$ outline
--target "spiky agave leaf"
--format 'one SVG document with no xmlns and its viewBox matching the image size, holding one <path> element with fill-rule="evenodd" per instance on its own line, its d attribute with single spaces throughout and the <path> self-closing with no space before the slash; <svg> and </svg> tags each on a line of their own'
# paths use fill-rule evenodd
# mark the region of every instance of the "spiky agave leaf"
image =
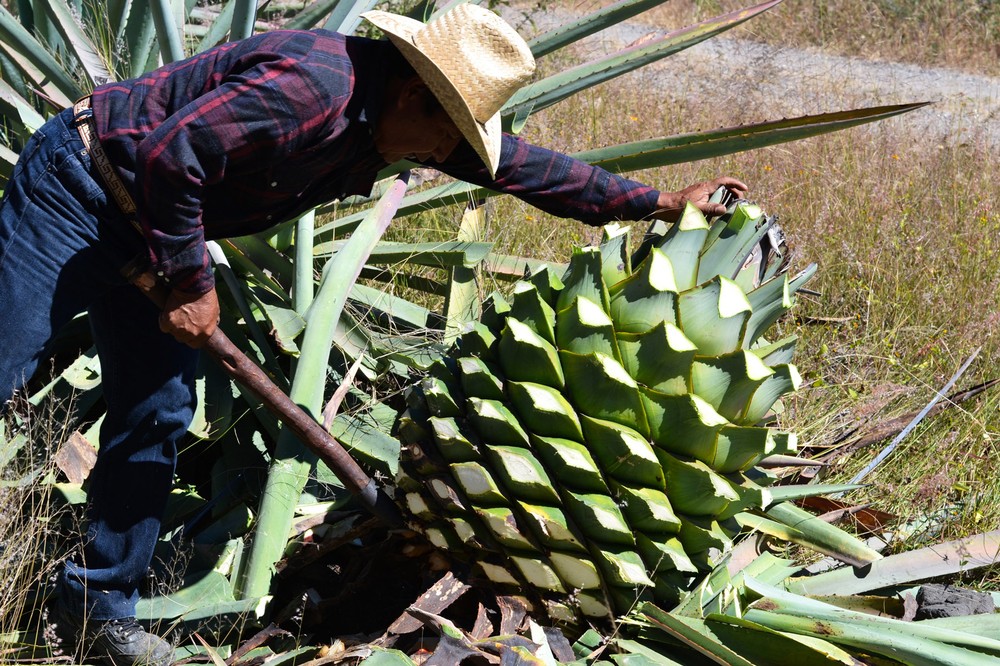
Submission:
<svg viewBox="0 0 1000 666">
<path fill-rule="evenodd" d="M 707 571 L 745 525 L 769 525 L 771 534 L 782 534 L 780 513 L 764 518 L 763 509 L 772 503 L 770 492 L 742 474 L 766 456 L 794 451 L 794 437 L 761 424 L 782 396 L 796 389 L 799 377 L 790 361 L 794 339 L 772 344 L 762 335 L 793 303 L 793 294 L 813 272 L 813 266 L 791 281 L 787 278 L 788 253 L 774 219 L 747 202 L 737 202 L 712 222 L 691 206 L 671 228 L 650 234 L 632 255 L 628 228 L 609 226 L 602 246 L 576 249 L 563 276 L 557 278 L 547 269 L 516 285 L 511 296 L 488 298 L 481 321 L 466 327 L 454 346 L 454 357 L 411 388 L 408 422 L 425 426 L 404 429 L 404 437 L 421 451 L 400 484 L 406 487 L 414 525 L 448 547 L 496 549 L 479 570 L 495 583 L 526 585 L 556 619 L 622 613 L 641 599 L 676 600 L 679 588 L 700 571 Z M 875 556 L 862 548 L 854 561 Z"/>
</svg>

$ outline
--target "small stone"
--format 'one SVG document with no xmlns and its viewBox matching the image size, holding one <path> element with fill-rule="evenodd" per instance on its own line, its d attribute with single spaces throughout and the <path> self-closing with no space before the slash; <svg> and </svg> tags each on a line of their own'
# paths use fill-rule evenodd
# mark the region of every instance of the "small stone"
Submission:
<svg viewBox="0 0 1000 666">
<path fill-rule="evenodd" d="M 921 587 L 917 594 L 917 605 L 916 620 L 946 617 L 956 617 L 990 613 L 994 613 L 996 609 L 992 594 L 947 585 L 935 584 L 929 584 Z"/>
</svg>

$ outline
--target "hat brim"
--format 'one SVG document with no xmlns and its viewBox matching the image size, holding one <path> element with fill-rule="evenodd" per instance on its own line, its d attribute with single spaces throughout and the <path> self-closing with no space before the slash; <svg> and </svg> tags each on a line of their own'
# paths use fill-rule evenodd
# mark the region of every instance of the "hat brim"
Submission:
<svg viewBox="0 0 1000 666">
<path fill-rule="evenodd" d="M 435 63 L 431 57 L 422 51 L 414 44 L 413 35 L 425 25 L 419 21 L 383 11 L 373 10 L 360 15 L 382 30 L 411 65 L 438 100 L 459 131 L 483 161 L 489 171 L 491 177 L 495 178 L 499 164 L 502 135 L 500 113 L 495 114 L 484 123 L 480 123 L 474 116 L 461 91 Z"/>
</svg>

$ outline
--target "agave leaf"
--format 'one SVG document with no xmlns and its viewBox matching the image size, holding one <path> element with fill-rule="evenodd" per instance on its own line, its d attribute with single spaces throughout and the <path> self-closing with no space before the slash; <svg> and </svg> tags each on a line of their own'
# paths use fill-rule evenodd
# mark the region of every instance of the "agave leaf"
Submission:
<svg viewBox="0 0 1000 666">
<path fill-rule="evenodd" d="M 698 283 L 719 275 L 724 275 L 735 281 L 740 270 L 753 248 L 767 232 L 768 228 L 773 224 L 773 218 L 766 222 L 759 207 L 753 204 L 743 202 L 736 205 L 726 221 L 719 220 L 713 224 L 713 228 L 699 263 Z"/>
<path fill-rule="evenodd" d="M 737 422 L 741 419 L 749 401 L 759 386 L 775 372 L 766 366 L 756 355 L 742 350 L 715 357 L 696 357 L 691 369 L 691 381 L 693 391 L 710 404 L 724 417 L 730 421 Z"/>
<path fill-rule="evenodd" d="M 788 589 L 799 594 L 818 595 L 837 594 L 844 595 L 857 594 L 920 580 L 949 575 L 996 564 L 996 553 L 1000 551 L 1000 529 L 919 549 L 889 556 L 871 563 L 865 570 L 863 576 L 852 570 L 842 568 L 818 574 L 814 577 L 796 578 L 789 581 Z"/>
<path fill-rule="evenodd" d="M 234 41 L 251 36 L 253 33 L 257 10 L 257 0 L 232 0 L 229 4 L 235 5 L 231 22 L 230 37 L 230 41 Z"/>
<path fill-rule="evenodd" d="M 500 363 L 506 377 L 511 380 L 532 382 L 556 388 L 562 388 L 567 381 L 556 349 L 550 343 L 525 324 L 512 317 L 507 317 L 505 327 L 500 337 L 499 347 L 500 351 Z"/>
<path fill-rule="evenodd" d="M 389 265 L 410 263 L 420 265 L 438 267 L 450 267 L 461 266 L 469 269 L 477 266 L 490 251 L 492 244 L 479 242 L 455 241 L 428 243 L 402 243 L 383 241 L 371 253 L 370 262 L 374 264 Z M 335 256 L 347 241 L 333 241 L 316 245 L 315 254 L 317 258 Z"/>
<path fill-rule="evenodd" d="M 321 413 L 330 351 L 348 294 L 374 245 L 388 226 L 406 187 L 408 173 L 402 175 L 372 210 L 365 224 L 356 231 L 351 240 L 325 268 L 316 298 L 307 316 L 307 325 L 301 347 L 302 355 L 295 374 L 289 397 L 315 416 Z M 285 545 L 284 539 L 267 535 L 288 534 L 297 499 L 307 479 L 313 456 L 303 454 L 303 446 L 289 429 L 284 429 L 279 437 L 260 508 L 257 537 L 239 582 L 239 595 L 244 598 L 262 597 L 270 586 L 273 566 L 281 556 Z"/>
<path fill-rule="evenodd" d="M 515 565 L 528 582 L 536 588 L 561 593 L 565 592 L 564 586 L 555 571 L 547 562 L 535 558 L 512 555 L 511 559 Z"/>
<path fill-rule="evenodd" d="M 181 35 L 174 20 L 174 11 L 171 0 L 150 0 L 149 7 L 156 30 L 157 40 L 159 44 L 161 57 L 166 64 L 183 59 L 185 55 Z"/>
<path fill-rule="evenodd" d="M 481 504 L 491 505 L 506 504 L 506 497 L 486 468 L 475 461 L 450 464 L 451 472 L 456 481 L 471 501 Z"/>
<path fill-rule="evenodd" d="M 566 577 L 562 576 L 563 562 L 555 556 L 572 559 L 581 559 L 579 553 L 586 553 L 586 548 L 583 541 L 576 532 L 561 509 L 555 507 L 532 505 L 519 501 L 518 504 L 529 520 L 526 521 L 534 530 L 540 542 L 547 546 L 558 549 L 572 551 L 572 555 L 555 552 L 551 554 L 553 564 L 563 579 L 572 584 Z M 589 588 L 598 587 L 600 583 L 598 578 L 596 584 L 592 582 L 585 587 Z M 585 568 L 595 569 L 593 564 L 588 562 Z"/>
<path fill-rule="evenodd" d="M 583 437 L 580 424 L 575 411 L 558 389 L 532 382 L 521 382 L 511 381 L 506 384 L 510 401 L 521 420 L 531 432 L 543 437 L 553 437 L 577 441 L 582 441 Z"/>
<path fill-rule="evenodd" d="M 549 505 L 558 504 L 559 499 L 554 486 L 544 466 L 530 450 L 515 446 L 492 446 L 487 449 L 487 455 L 493 464 L 492 468 L 512 495 L 518 499 Z"/>
<path fill-rule="evenodd" d="M 205 33 L 201 38 L 197 46 L 194 50 L 195 53 L 200 53 L 218 44 L 222 43 L 230 32 L 230 28 L 233 24 L 237 4 L 246 0 L 227 0 Z"/>
<path fill-rule="evenodd" d="M 599 248 L 602 256 L 602 277 L 605 285 L 613 285 L 632 274 L 630 240 L 630 227 L 622 226 L 617 223 L 611 223 L 603 226 L 603 238 Z"/>
<path fill-rule="evenodd" d="M 475 512 L 491 532 L 498 542 L 507 547 L 531 553 L 538 551 L 525 531 L 521 527 L 514 513 L 508 507 L 482 508 L 476 507 Z"/>
<path fill-rule="evenodd" d="M 530 446 L 528 436 L 520 426 L 516 418 L 502 402 L 475 398 L 468 398 L 469 411 L 467 415 L 470 421 L 474 424 L 475 430 L 485 438 L 487 444 L 493 444 L 520 447 L 526 447 Z"/>
<path fill-rule="evenodd" d="M 679 326 L 697 347 L 701 355 L 719 355 L 735 351 L 740 347 L 751 312 L 751 307 L 742 290 L 732 280 L 719 276 L 706 283 L 679 295 L 678 312 Z"/>
<path fill-rule="evenodd" d="M 655 392 L 667 395 L 684 395 L 690 391 L 690 379 L 693 361 L 697 350 L 695 344 L 688 339 L 678 327 L 668 322 L 664 322 L 646 333 L 638 335 L 620 333 L 617 337 L 624 367 L 637 383 Z"/>
<path fill-rule="evenodd" d="M 609 298 L 608 291 L 602 276 L 602 257 L 599 248 L 594 247 L 574 248 L 566 274 L 561 279 L 564 286 L 560 292 L 555 307 L 555 311 L 561 311 L 569 307 L 577 296 L 582 296 L 599 305 L 605 312 L 609 312 Z"/>
<path fill-rule="evenodd" d="M 769 488 L 772 498 L 775 502 L 792 501 L 813 496 L 839 494 L 864 487 L 864 484 L 799 484 L 793 485 L 774 486 Z"/>
<path fill-rule="evenodd" d="M 628 523 L 635 529 L 636 533 L 671 534 L 678 532 L 680 528 L 680 521 L 675 514 L 668 498 L 662 491 L 650 488 L 639 488 L 613 483 L 612 488 L 614 495 L 621 506 Z"/>
<path fill-rule="evenodd" d="M 926 106 L 928 102 L 874 107 L 806 116 L 721 129 L 647 140 L 575 153 L 574 157 L 616 172 L 626 172 L 704 159 L 806 138 L 892 117 Z"/>
<path fill-rule="evenodd" d="M 716 445 L 718 432 L 728 424 L 727 420 L 715 411 L 710 405 L 695 394 L 675 395 L 662 394 L 643 387 L 640 391 L 644 408 L 649 419 L 651 439 L 656 447 L 672 454 L 678 454 L 691 457 L 710 464 L 716 457 Z"/>
<path fill-rule="evenodd" d="M 760 427 L 744 427 L 728 425 L 721 428 L 717 436 L 712 459 L 708 463 L 710 467 L 723 474 L 747 470 L 776 448 L 775 442 L 771 429 Z"/>
<path fill-rule="evenodd" d="M 663 252 L 673 270 L 674 291 L 688 291 L 697 284 L 698 266 L 701 251 L 710 228 L 702 212 L 688 202 L 678 220 L 658 242 L 659 249 Z M 662 276 L 655 276 L 659 280 L 664 280 Z"/>
<path fill-rule="evenodd" d="M 773 278 L 759 287 L 747 293 L 747 297 L 753 309 L 744 340 L 744 344 L 749 346 L 756 342 L 780 317 L 792 307 L 792 296 L 807 281 L 814 275 L 817 269 L 817 264 L 811 264 L 802 271 L 791 280 L 785 275 Z"/>
<path fill-rule="evenodd" d="M 715 516 L 724 511 L 730 502 L 738 501 L 739 497 L 731 484 L 700 461 L 683 461 L 670 454 L 658 450 L 657 454 L 663 465 L 666 482 L 666 494 L 674 510 L 688 517 Z"/>
<path fill-rule="evenodd" d="M 945 617 L 923 620 L 918 623 L 929 625 L 934 627 L 976 635 L 992 639 L 1000 635 L 1000 614 L 994 613 L 967 616 Z"/>
<path fill-rule="evenodd" d="M 655 583 L 650 579 L 644 562 L 638 553 L 629 549 L 603 548 L 595 552 L 595 561 L 613 586 L 609 591 L 615 600 L 615 605 L 623 612 L 633 607 L 636 601 L 637 587 L 652 587 Z"/>
<path fill-rule="evenodd" d="M 621 22 L 625 21 L 665 2 L 665 0 L 622 0 L 575 20 L 543 33 L 529 40 L 528 45 L 536 59 Z"/>
<path fill-rule="evenodd" d="M 766 378 L 755 391 L 752 398 L 746 407 L 746 411 L 740 418 L 738 422 L 742 424 L 755 424 L 760 422 L 767 414 L 778 399 L 782 396 L 797 389 L 801 381 L 800 376 L 795 366 L 790 364 L 786 364 L 773 367 L 774 374 Z"/>
<path fill-rule="evenodd" d="M 618 53 L 562 71 L 525 87 L 513 96 L 500 111 L 505 116 L 512 116 L 526 106 L 536 113 L 576 93 L 666 57 L 736 26 L 778 4 L 781 0 L 771 0 L 747 9 L 739 10 L 684 28 L 668 33 L 662 37 L 627 48 Z"/>
<path fill-rule="evenodd" d="M 636 536 L 638 549 L 650 570 L 659 573 L 675 571 L 693 574 L 699 571 L 698 567 L 693 563 L 684 550 L 684 546 L 678 538 L 671 536 L 657 535 L 655 539 L 651 538 L 640 532 Z M 678 519 L 678 532 L 680 527 L 680 523 Z"/>
<path fill-rule="evenodd" d="M 834 644 L 818 638 L 782 633 L 732 615 L 711 614 L 706 617 L 706 627 L 719 639 L 739 650 L 741 655 L 749 656 L 757 663 L 767 663 L 776 666 L 800 666 L 805 664 L 838 663 L 848 666 L 855 666 L 859 663 L 847 652 Z M 737 628 L 747 629 L 752 631 L 732 631 Z"/>
<path fill-rule="evenodd" d="M 260 283 L 270 288 L 277 293 L 283 293 L 287 291 L 281 284 L 288 284 L 293 280 L 294 266 L 288 256 L 278 251 L 257 237 L 251 236 L 245 236 L 240 238 L 228 239 L 219 244 L 226 249 L 229 259 L 238 264 L 241 269 L 249 273 Z M 235 250 L 229 253 L 229 249 Z"/>
<path fill-rule="evenodd" d="M 596 566 L 592 560 L 577 553 L 568 554 L 555 551 L 548 556 L 553 567 L 563 581 L 573 589 L 580 590 L 588 590 L 601 589 L 601 579 Z"/>
<path fill-rule="evenodd" d="M 738 652 L 731 649 L 712 635 L 705 626 L 705 622 L 693 618 L 670 614 L 649 603 L 644 603 L 639 610 L 642 617 L 652 625 L 660 629 L 671 637 L 704 656 L 717 663 L 729 666 L 754 666 L 754 662 L 749 661 Z"/>
<path fill-rule="evenodd" d="M 769 507 L 765 512 L 766 518 L 749 514 L 741 514 L 736 517 L 739 524 L 752 529 L 757 529 L 767 534 L 803 545 L 857 567 L 863 567 L 883 557 L 878 552 L 873 550 L 856 537 L 787 502 L 780 502 Z"/>
<path fill-rule="evenodd" d="M 389 316 L 396 326 L 403 325 L 413 329 L 424 329 L 428 327 L 431 313 L 428 309 L 404 298 L 393 295 L 382 290 L 376 289 L 360 284 L 354 284 L 351 289 L 350 300 L 354 303 L 364 306 L 365 310 L 369 312 L 376 310 Z"/>
<path fill-rule="evenodd" d="M 5 146 L 0 145 L 0 178 L 9 179 L 12 174 L 14 166 L 18 158 L 17 154 Z M 0 193 L 2 193 L 2 188 L 0 188 Z"/>
<path fill-rule="evenodd" d="M 572 153 L 575 158 L 620 173 L 699 160 L 806 138 L 884 119 L 923 107 L 929 103 L 902 104 L 807 116 L 722 129 L 665 137 L 604 148 Z M 467 183 L 456 181 L 424 190 L 405 198 L 399 209 L 400 216 L 490 197 L 499 193 Z M 342 227 L 349 230 L 363 219 L 363 210 L 345 216 L 318 228 L 316 234 L 324 238 Z M 524 274 L 523 263 L 522 267 L 503 272 L 520 278 Z M 333 212 L 334 205 L 319 208 L 319 214 Z M 532 266 L 541 267 L 546 262 L 534 261 Z M 530 265 L 532 260 L 521 259 Z M 700 240 L 696 249 L 702 249 Z"/>
<path fill-rule="evenodd" d="M 746 588 L 762 598 L 746 609 L 745 618 L 779 630 L 789 630 L 900 659 L 909 664 L 970 664 L 1000 664 L 1000 641 L 942 628 L 922 622 L 909 622 L 848 610 L 794 594 L 755 580 L 748 576 L 743 578 Z"/>
<path fill-rule="evenodd" d="M 377 4 L 378 0 L 340 0 L 333 8 L 323 28 L 329 30 L 346 34 L 350 34 L 354 32 L 361 21 L 360 14 L 370 10 Z"/>
<path fill-rule="evenodd" d="M 602 544 L 616 544 L 626 546 L 634 546 L 634 536 L 616 502 L 605 493 L 576 493 L 563 488 L 563 505 L 574 519 L 580 530 L 590 538 Z"/>
<path fill-rule="evenodd" d="M 523 281 L 516 284 L 511 303 L 510 316 L 527 325 L 536 333 L 550 343 L 554 345 L 556 341 L 555 330 L 556 315 L 552 307 L 543 299 L 535 286 L 528 282 Z"/>
<path fill-rule="evenodd" d="M 644 435 L 648 435 L 650 427 L 638 386 L 621 365 L 612 358 L 599 353 L 582 355 L 560 350 L 559 358 L 565 371 L 567 391 L 572 402 L 582 414 L 596 418 L 615 422 L 633 429 Z"/>
<path fill-rule="evenodd" d="M 558 293 L 564 288 L 564 285 L 556 273 L 556 267 L 546 265 L 542 267 L 531 271 L 528 280 L 538 291 L 541 297 L 545 302 L 550 304 L 556 302 Z M 565 266 L 563 266 L 559 273 L 565 271 Z"/>
<path fill-rule="evenodd" d="M 463 266 L 455 266 L 451 270 L 444 310 L 446 322 L 444 341 L 448 345 L 458 336 L 461 326 L 467 322 L 475 320 L 479 314 L 480 297 L 477 272 L 473 269 Z M 485 207 L 471 205 L 466 207 L 459 230 L 457 241 L 481 242 L 485 236 L 486 220 Z"/>
<path fill-rule="evenodd" d="M 104 59 L 92 41 L 82 30 L 74 16 L 70 13 L 69 6 L 57 0 L 45 0 L 43 4 L 46 12 L 68 48 L 79 62 L 88 79 L 91 87 L 111 81 L 115 78 Z"/>
<path fill-rule="evenodd" d="M 373 647 L 371 655 L 363 659 L 360 663 L 366 666 L 416 666 L 415 662 L 399 650 Z"/>
<path fill-rule="evenodd" d="M 574 491 L 604 493 L 609 492 L 599 467 L 595 463 L 587 446 L 579 442 L 563 438 L 532 435 L 532 445 L 553 475 L 566 487 Z"/>
<path fill-rule="evenodd" d="M 25 136 L 30 135 L 46 121 L 18 92 L 7 83 L 0 79 L 0 114 L 9 118 L 18 120 L 23 128 Z M 17 158 L 16 154 L 12 153 L 14 162 Z"/>
<path fill-rule="evenodd" d="M 634 430 L 610 421 L 606 421 L 581 415 L 581 424 L 589 450 L 601 463 L 601 468 L 614 479 L 623 482 L 661 490 L 665 488 L 662 467 L 651 445 L 646 438 Z"/>
<path fill-rule="evenodd" d="M 616 342 L 615 332 L 612 320 L 602 308 L 588 298 L 582 295 L 575 298 L 569 307 L 557 313 L 556 320 L 557 324 L 555 328 L 558 348 L 578 354 L 586 354 L 598 352 L 617 360 L 622 360 Z"/>
<path fill-rule="evenodd" d="M 313 28 L 325 17 L 328 15 L 333 19 L 331 11 L 336 5 L 338 11 L 347 11 L 348 7 L 351 3 L 344 0 L 317 0 L 298 12 L 284 24 L 284 28 L 288 29 L 305 30 Z"/>
<path fill-rule="evenodd" d="M 677 286 L 675 281 L 673 267 L 667 255 L 657 248 L 653 248 L 640 267 L 627 278 L 613 283 L 609 290 L 611 314 L 617 331 L 629 333 L 644 333 L 664 321 L 676 324 L 676 314 Z"/>
<path fill-rule="evenodd" d="M 46 49 L 42 47 L 5 7 L 0 6 L 0 50 L 8 56 L 36 86 L 57 104 L 63 107 L 71 106 L 83 93 L 64 68 Z"/>
<path fill-rule="evenodd" d="M 479 357 L 473 356 L 466 356 L 458 359 L 458 366 L 463 392 L 468 396 L 485 399 L 504 400 L 505 396 L 503 386 L 503 381 L 497 376 L 499 371 L 488 364 Z"/>
</svg>

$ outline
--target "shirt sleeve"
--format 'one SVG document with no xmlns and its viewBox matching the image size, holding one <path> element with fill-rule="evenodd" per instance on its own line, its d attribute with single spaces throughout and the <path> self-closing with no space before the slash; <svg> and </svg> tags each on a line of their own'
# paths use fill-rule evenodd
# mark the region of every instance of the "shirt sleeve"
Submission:
<svg viewBox="0 0 1000 666">
<path fill-rule="evenodd" d="M 659 193 L 655 188 L 633 181 L 563 154 L 534 145 L 508 134 L 503 134 L 501 157 L 496 179 L 491 179 L 487 170 L 470 146 L 463 141 L 446 163 L 431 165 L 450 175 L 495 191 L 511 194 L 550 214 L 576 219 L 593 226 L 620 220 L 640 220 L 655 212 Z"/>
<path fill-rule="evenodd" d="M 136 189 L 140 193 L 137 216 L 149 245 L 154 271 L 175 289 L 200 295 L 215 286 L 206 248 L 202 217 L 203 189 L 244 171 L 259 170 L 263 164 L 280 163 L 287 155 L 308 144 L 329 128 L 330 118 L 338 116 L 350 93 L 351 73 L 342 71 L 339 77 L 324 76 L 315 66 L 304 66 L 302 59 L 273 54 L 235 73 L 228 73 L 215 88 L 178 109 L 140 142 L 137 151 Z M 330 80 L 342 80 L 339 91 L 329 84 Z"/>
</svg>

